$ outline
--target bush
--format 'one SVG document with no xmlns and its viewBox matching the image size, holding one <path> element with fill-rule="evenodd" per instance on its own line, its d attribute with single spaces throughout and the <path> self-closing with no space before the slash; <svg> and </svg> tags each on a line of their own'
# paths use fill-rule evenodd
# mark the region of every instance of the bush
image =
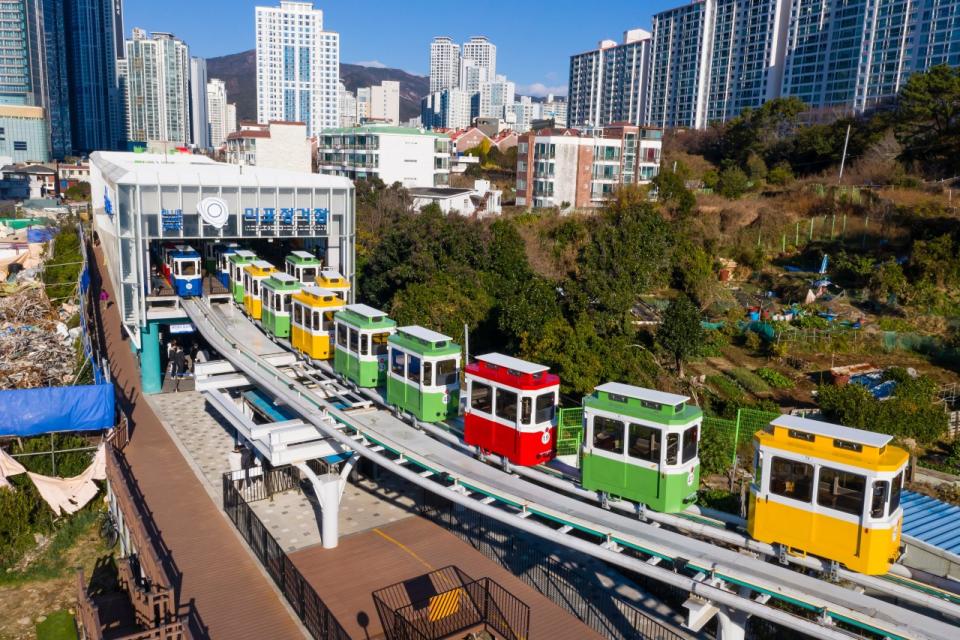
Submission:
<svg viewBox="0 0 960 640">
<path fill-rule="evenodd" d="M 731 464 L 735 444 L 734 440 L 735 432 L 715 424 L 705 423 L 701 429 L 701 438 L 699 448 L 699 455 L 701 466 L 701 474 L 706 475 L 724 473 Z"/>
<path fill-rule="evenodd" d="M 743 387 L 753 394 L 765 393 L 770 391 L 770 386 L 759 376 L 746 368 L 739 367 L 726 372 Z"/>
<path fill-rule="evenodd" d="M 721 195 L 730 199 L 738 199 L 748 191 L 750 186 L 748 176 L 743 170 L 738 167 L 733 166 L 725 169 L 720 173 L 718 185 L 718 191 Z"/>
<path fill-rule="evenodd" d="M 785 162 L 780 162 L 769 171 L 766 178 L 769 183 L 780 186 L 785 186 L 794 180 L 794 175 L 791 166 Z"/>
<path fill-rule="evenodd" d="M 751 352 L 757 353 L 761 351 L 763 344 L 760 334 L 754 331 L 747 330 L 744 334 L 744 347 Z"/>
<path fill-rule="evenodd" d="M 757 370 L 756 374 L 770 386 L 777 389 L 792 389 L 795 385 L 794 381 L 790 378 L 771 368 L 765 367 Z"/>
<path fill-rule="evenodd" d="M 722 489 L 705 489 L 699 493 L 697 503 L 701 506 L 733 514 L 740 514 L 740 499 L 738 495 Z"/>
</svg>

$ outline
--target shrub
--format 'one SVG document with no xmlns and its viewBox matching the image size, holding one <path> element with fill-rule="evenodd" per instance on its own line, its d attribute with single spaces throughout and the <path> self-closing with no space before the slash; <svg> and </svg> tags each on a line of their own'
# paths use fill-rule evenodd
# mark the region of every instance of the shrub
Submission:
<svg viewBox="0 0 960 640">
<path fill-rule="evenodd" d="M 706 489 L 701 491 L 698 497 L 698 504 L 705 507 L 729 513 L 736 514 L 740 514 L 740 499 L 738 495 L 722 489 Z"/>
<path fill-rule="evenodd" d="M 777 389 L 792 389 L 795 385 L 794 381 L 790 378 L 771 368 L 765 367 L 757 370 L 756 374 L 770 386 Z"/>
<path fill-rule="evenodd" d="M 718 187 L 718 192 L 725 197 L 732 199 L 738 199 L 748 191 L 750 186 L 748 176 L 743 170 L 738 167 L 733 166 L 725 169 L 720 173 Z"/>
<path fill-rule="evenodd" d="M 730 466 L 735 446 L 735 432 L 731 429 L 727 429 L 714 423 L 705 421 L 701 429 L 701 439 L 699 447 L 699 452 L 702 474 L 706 475 L 724 473 Z"/>
<path fill-rule="evenodd" d="M 744 335 L 744 347 L 749 350 L 755 353 L 760 352 L 763 345 L 761 336 L 757 332 L 747 330 Z"/>
<path fill-rule="evenodd" d="M 744 399 L 743 391 L 737 383 L 724 375 L 712 375 L 706 377 L 706 382 L 724 399 L 738 404 L 742 404 Z"/>
</svg>

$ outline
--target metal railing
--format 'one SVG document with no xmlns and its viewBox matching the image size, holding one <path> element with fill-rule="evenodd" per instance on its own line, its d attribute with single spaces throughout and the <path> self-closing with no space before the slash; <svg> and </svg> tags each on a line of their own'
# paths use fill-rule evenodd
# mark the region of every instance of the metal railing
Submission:
<svg viewBox="0 0 960 640">
<path fill-rule="evenodd" d="M 311 635 L 318 640 L 351 640 L 349 636 L 309 583 L 303 576 L 254 512 L 242 495 L 230 472 L 222 476 L 224 510 L 267 571 Z"/>
<path fill-rule="evenodd" d="M 252 467 L 247 469 L 230 472 L 237 490 L 246 502 L 255 502 L 271 498 L 275 495 L 290 490 L 300 490 L 300 480 L 299 473 L 295 467 L 285 466 L 263 471 L 260 467 Z"/>
<path fill-rule="evenodd" d="M 473 579 L 455 566 L 448 566 L 425 575 L 386 587 L 372 594 L 387 640 L 439 640 L 481 627 L 492 630 L 505 640 L 523 640 L 529 636 L 530 608 L 491 578 Z M 410 593 L 419 590 L 424 597 L 412 600 Z"/>
</svg>

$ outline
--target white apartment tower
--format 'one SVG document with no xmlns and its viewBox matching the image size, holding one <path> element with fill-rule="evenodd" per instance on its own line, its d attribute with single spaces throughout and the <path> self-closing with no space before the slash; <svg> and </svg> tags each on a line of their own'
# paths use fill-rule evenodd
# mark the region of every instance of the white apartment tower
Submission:
<svg viewBox="0 0 960 640">
<path fill-rule="evenodd" d="M 226 111 L 226 131 L 227 135 L 238 130 L 236 105 L 235 103 L 228 103 Z"/>
<path fill-rule="evenodd" d="M 219 79 L 213 79 L 208 82 L 206 91 L 207 109 L 209 116 L 209 122 L 211 146 L 216 149 L 223 145 L 228 134 L 232 132 L 228 129 L 227 98 L 225 83 Z"/>
<path fill-rule="evenodd" d="M 191 144 L 201 149 L 207 149 L 211 146 L 210 141 L 209 120 L 207 108 L 207 75 L 206 60 L 198 57 L 190 57 L 190 101 L 191 123 Z"/>
<path fill-rule="evenodd" d="M 571 56 L 568 93 L 569 119 L 571 126 L 603 126 L 618 122 L 624 122 L 636 125 L 643 125 L 643 114 L 648 83 L 648 65 L 650 61 L 651 34 L 643 29 L 633 29 L 625 32 L 622 45 L 612 40 L 603 40 L 595 50 Z M 566 104 L 562 119 L 567 120 Z"/>
<path fill-rule="evenodd" d="M 314 9 L 312 2 L 300 2 L 281 0 L 279 7 L 256 7 L 257 111 L 258 122 L 265 123 L 272 121 L 303 122 L 307 125 L 307 135 L 312 136 L 325 129 L 339 126 L 339 33 L 324 30 L 322 10 Z"/>
<path fill-rule="evenodd" d="M 190 93 L 190 57 L 187 45 L 169 33 L 154 33 L 149 39 L 146 30 L 134 28 L 130 39 L 125 42 L 125 63 L 124 67 L 128 139 L 137 142 L 167 142 L 186 146 L 191 137 Z"/>
<path fill-rule="evenodd" d="M 340 122 L 340 127 L 351 127 L 357 124 L 357 99 L 354 94 L 346 89 L 345 85 L 341 82 L 338 86 Z"/>
<path fill-rule="evenodd" d="M 451 89 L 459 87 L 460 55 L 460 47 L 449 36 L 440 36 L 434 38 L 431 43 L 430 56 L 430 92 L 434 93 L 447 89 Z"/>
<path fill-rule="evenodd" d="M 479 117 L 488 117 L 505 118 L 505 108 L 514 104 L 515 96 L 515 84 L 502 75 L 498 75 L 492 81 L 480 82 L 479 101 Z"/>
<path fill-rule="evenodd" d="M 467 60 L 471 60 L 477 66 L 486 70 L 486 75 L 487 79 L 492 79 L 496 78 L 496 47 L 486 36 L 472 36 L 462 47 L 462 59 Z"/>
</svg>

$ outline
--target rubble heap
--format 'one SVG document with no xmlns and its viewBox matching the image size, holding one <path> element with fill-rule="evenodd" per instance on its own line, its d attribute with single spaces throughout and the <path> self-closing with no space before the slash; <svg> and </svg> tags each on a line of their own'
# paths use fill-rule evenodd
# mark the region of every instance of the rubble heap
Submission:
<svg viewBox="0 0 960 640">
<path fill-rule="evenodd" d="M 6 294 L 0 293 L 0 389 L 29 388 L 48 386 L 68 385 L 72 383 L 75 357 L 73 338 L 66 325 L 58 320 L 58 315 L 52 308 L 41 285 L 34 283 L 27 283 Z"/>
</svg>

